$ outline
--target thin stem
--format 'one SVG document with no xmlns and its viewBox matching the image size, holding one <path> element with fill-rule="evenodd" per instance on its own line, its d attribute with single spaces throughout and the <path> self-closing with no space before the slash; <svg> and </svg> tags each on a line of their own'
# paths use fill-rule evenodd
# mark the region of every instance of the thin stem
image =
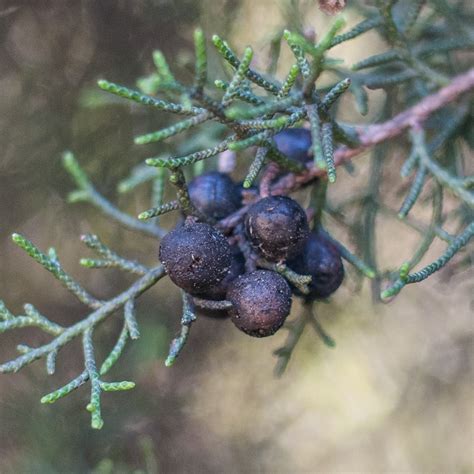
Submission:
<svg viewBox="0 0 474 474">
<path fill-rule="evenodd" d="M 302 335 L 306 326 L 308 320 L 305 314 L 301 314 L 296 321 L 292 324 L 287 325 L 289 332 L 286 340 L 283 346 L 274 351 L 274 355 L 278 357 L 274 370 L 275 375 L 279 377 L 283 374 L 287 367 L 294 350 Z"/>
<path fill-rule="evenodd" d="M 442 220 L 443 194 L 443 188 L 437 183 L 435 183 L 435 188 L 433 191 L 432 205 L 433 209 L 431 223 L 428 230 L 418 248 L 409 261 L 409 269 L 414 268 L 422 259 L 430 247 L 436 236 L 435 228 L 441 224 Z"/>
<path fill-rule="evenodd" d="M 472 208 L 474 208 L 474 193 L 466 190 L 460 180 L 452 176 L 434 161 L 429 155 L 425 141 L 424 129 L 417 127 L 412 130 L 411 136 L 421 162 L 433 175 L 439 183 L 451 191 L 459 198 Z"/>
<path fill-rule="evenodd" d="M 342 146 L 336 149 L 334 155 L 334 161 L 336 167 L 378 144 L 398 136 L 415 125 L 421 124 L 436 111 L 446 106 L 474 88 L 474 67 L 466 72 L 455 77 L 449 84 L 423 99 L 419 103 L 382 123 L 357 128 L 357 132 L 359 143 L 358 147 L 352 148 Z M 325 171 L 310 165 L 306 171 L 295 176 L 291 174 L 283 177 L 273 185 L 273 193 L 278 194 L 283 194 L 296 189 L 319 176 L 324 176 Z"/>
<path fill-rule="evenodd" d="M 68 274 L 64 271 L 56 258 L 52 259 L 43 253 L 30 241 L 21 235 L 14 233 L 12 237 L 13 242 L 23 249 L 27 254 L 48 271 L 58 280 L 74 295 L 84 304 L 96 309 L 101 306 L 102 302 L 91 295 Z"/>
<path fill-rule="evenodd" d="M 130 229 L 136 231 L 155 237 L 162 238 L 167 232 L 154 224 L 145 223 L 121 211 L 98 192 L 95 189 L 87 176 L 81 168 L 72 153 L 66 152 L 63 156 L 63 164 L 65 168 L 74 180 L 80 191 L 71 194 L 69 199 L 75 201 L 80 200 L 89 202 L 100 210 L 109 217 Z"/>
<path fill-rule="evenodd" d="M 91 395 L 90 402 L 87 407 L 87 409 L 91 414 L 91 425 L 93 429 L 102 429 L 104 422 L 101 415 L 101 411 L 100 398 L 101 390 L 99 374 L 96 367 L 92 337 L 92 328 L 87 328 L 83 334 L 83 344 L 85 367 L 88 373 L 91 384 Z"/>
<path fill-rule="evenodd" d="M 46 356 L 49 352 L 57 350 L 88 329 L 94 327 L 122 306 L 131 299 L 136 298 L 152 286 L 166 274 L 164 269 L 161 265 L 152 269 L 145 275 L 138 280 L 127 290 L 110 300 L 104 303 L 96 310 L 84 319 L 66 329 L 58 336 L 49 343 L 20 356 L 13 360 L 0 365 L 0 373 L 18 372 L 20 369 L 38 359 Z"/>
</svg>

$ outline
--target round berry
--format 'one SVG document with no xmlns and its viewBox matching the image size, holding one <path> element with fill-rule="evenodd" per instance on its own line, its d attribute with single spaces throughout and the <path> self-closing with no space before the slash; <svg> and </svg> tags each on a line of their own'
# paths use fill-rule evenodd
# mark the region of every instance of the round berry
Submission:
<svg viewBox="0 0 474 474">
<path fill-rule="evenodd" d="M 231 253 L 230 246 L 223 234 L 213 227 L 204 223 L 190 223 L 182 226 L 170 232 L 162 239 L 159 252 L 159 257 L 172 281 L 179 287 L 191 294 L 197 294 L 207 291 L 215 285 L 219 284 L 226 276 L 231 264 Z"/>
<path fill-rule="evenodd" d="M 298 273 L 312 276 L 312 280 L 309 285 L 310 293 L 304 296 L 308 299 L 326 298 L 338 289 L 342 282 L 344 277 L 344 269 L 341 257 L 337 248 L 328 237 L 324 230 L 320 229 L 311 233 L 301 254 L 294 259 L 288 262 L 288 266 Z M 293 293 L 303 296 L 295 287 Z"/>
<path fill-rule="evenodd" d="M 216 301 L 223 300 L 226 298 L 227 291 L 229 286 L 232 281 L 245 272 L 245 259 L 238 246 L 233 244 L 231 247 L 231 264 L 224 278 L 220 282 L 213 286 L 208 290 L 199 295 L 200 298 L 212 300 Z"/>
<path fill-rule="evenodd" d="M 304 210 L 296 201 L 285 196 L 272 196 L 260 200 L 251 206 L 248 211 L 245 220 L 246 233 L 251 244 L 267 259 L 271 261 L 280 261 L 294 256 L 301 252 L 303 248 L 309 233 L 308 221 Z"/>
<path fill-rule="evenodd" d="M 312 145 L 311 132 L 304 128 L 290 128 L 281 131 L 274 136 L 273 139 L 279 151 L 283 153 L 289 157 L 302 163 L 307 162 L 310 158 L 309 154 Z"/>
<path fill-rule="evenodd" d="M 232 320 L 236 327 L 249 335 L 256 337 L 264 337 L 272 335 L 282 326 L 291 309 L 291 291 L 289 285 L 283 277 L 275 272 L 264 270 L 257 270 L 240 276 L 231 283 L 226 298 L 234 305 L 229 311 Z"/>
<path fill-rule="evenodd" d="M 219 220 L 238 210 L 241 204 L 241 193 L 238 187 L 227 174 L 216 172 L 209 172 L 195 178 L 188 184 L 188 191 L 193 205 L 201 212 L 212 219 Z"/>
</svg>

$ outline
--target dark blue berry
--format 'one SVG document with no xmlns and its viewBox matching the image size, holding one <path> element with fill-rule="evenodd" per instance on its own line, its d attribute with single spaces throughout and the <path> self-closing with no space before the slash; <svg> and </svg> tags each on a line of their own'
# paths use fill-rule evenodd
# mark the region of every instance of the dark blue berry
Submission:
<svg viewBox="0 0 474 474">
<path fill-rule="evenodd" d="M 202 213 L 215 220 L 219 220 L 238 210 L 241 204 L 241 192 L 239 188 L 228 175 L 217 172 L 208 172 L 193 179 L 188 186 L 189 195 L 194 206 Z"/>
<path fill-rule="evenodd" d="M 291 309 L 291 291 L 289 285 L 283 277 L 275 272 L 264 270 L 257 270 L 250 273 L 243 274 L 233 281 L 229 287 L 227 298 L 233 306 L 229 311 L 231 319 L 235 326 L 247 334 L 256 337 L 264 337 L 272 335 L 282 326 Z"/>
<path fill-rule="evenodd" d="M 311 233 L 301 254 L 292 260 L 287 262 L 289 267 L 298 273 L 312 276 L 312 280 L 309 285 L 310 293 L 305 295 L 306 299 L 315 299 L 326 298 L 336 291 L 342 283 L 344 276 L 344 269 L 341 257 L 337 248 L 329 239 L 324 230 L 320 229 Z M 303 296 L 296 288 L 292 288 L 295 294 Z"/>
<path fill-rule="evenodd" d="M 246 233 L 250 243 L 269 261 L 279 261 L 293 257 L 302 251 L 309 233 L 309 228 L 305 212 L 301 206 L 294 200 L 285 196 L 272 196 L 260 200 L 250 207 L 245 218 Z"/>
<path fill-rule="evenodd" d="M 274 136 L 273 139 L 279 151 L 283 153 L 289 157 L 302 163 L 307 162 L 310 158 L 309 152 L 310 152 L 312 144 L 311 131 L 304 128 L 290 128 L 283 130 Z"/>
<path fill-rule="evenodd" d="M 229 286 L 232 281 L 245 272 L 245 260 L 243 255 L 237 245 L 233 245 L 231 248 L 232 257 L 230 266 L 223 280 L 201 295 L 202 299 L 219 300 L 224 300 Z"/>
<path fill-rule="evenodd" d="M 172 281 L 178 286 L 190 294 L 195 295 L 205 292 L 221 282 L 226 276 L 231 265 L 231 251 L 230 246 L 223 234 L 213 227 L 204 223 L 188 223 L 167 234 L 162 240 L 159 252 L 159 257 Z"/>
</svg>

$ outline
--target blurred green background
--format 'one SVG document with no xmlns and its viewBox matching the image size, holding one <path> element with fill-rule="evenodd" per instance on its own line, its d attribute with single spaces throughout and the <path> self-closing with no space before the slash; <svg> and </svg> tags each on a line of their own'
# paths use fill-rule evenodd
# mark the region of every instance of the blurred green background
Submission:
<svg viewBox="0 0 474 474">
<path fill-rule="evenodd" d="M 285 339 L 284 331 L 263 341 L 240 334 L 229 322 L 202 318 L 195 324 L 188 345 L 173 369 L 163 367 L 168 345 L 179 326 L 179 293 L 165 280 L 139 300 L 140 340 L 131 344 L 112 375 L 137 382 L 135 391 L 103 397 L 104 429 L 92 432 L 85 407 L 89 394 L 86 387 L 52 406 L 40 406 L 40 397 L 73 377 L 83 366 L 79 343 L 61 351 L 57 376 L 47 378 L 39 362 L 17 374 L 0 376 L 0 473 L 150 472 L 236 473 L 245 472 L 301 472 L 334 473 L 359 472 L 474 473 L 474 384 L 472 298 L 474 288 L 472 269 L 456 274 L 448 269 L 420 285 L 411 285 L 389 306 L 373 305 L 367 288 L 354 295 L 355 283 L 349 278 L 330 304 L 320 304 L 319 317 L 338 343 L 334 350 L 327 349 L 312 332 L 305 334 L 281 380 L 273 378 L 273 351 Z M 152 69 L 151 52 L 156 47 L 165 53 L 178 76 L 189 79 L 192 60 L 192 30 L 199 23 L 209 36 L 218 32 L 240 49 L 248 43 L 256 47 L 258 61 L 265 62 L 263 47 L 277 26 L 283 26 L 286 2 L 241 0 L 133 0 L 0 0 L 0 295 L 15 313 L 28 301 L 57 322 L 68 325 L 84 317 L 84 311 L 57 282 L 9 241 L 12 231 L 24 233 L 42 249 L 55 245 L 64 266 L 100 298 L 114 295 L 133 280 L 114 271 L 92 271 L 79 268 L 78 259 L 88 254 L 77 238 L 82 232 L 95 232 L 120 253 L 153 265 L 158 243 L 123 229 L 85 204 L 67 205 L 65 197 L 74 186 L 60 165 L 61 151 L 71 148 L 101 191 L 133 215 L 146 208 L 144 191 L 132 196 L 117 196 L 116 183 L 147 156 L 173 150 L 172 143 L 148 148 L 133 145 L 133 136 L 169 123 L 170 117 L 117 101 L 95 108 L 95 83 L 98 77 L 129 85 Z M 398 264 L 419 237 L 393 221 L 379 220 L 379 258 L 383 266 Z M 370 33 L 365 38 L 336 49 L 351 64 L 383 47 Z M 47 339 L 31 330 L 1 336 L 0 359 L 11 358 L 19 341 L 36 345 Z M 120 317 L 111 317 L 96 334 L 96 345 L 100 358 L 107 353 L 120 329 Z M 318 32 L 331 21 L 312 2 L 308 2 L 306 22 Z M 342 199 L 358 186 L 345 177 L 330 192 Z M 359 180 L 365 179 L 364 156 L 357 160 Z M 347 11 L 349 23 L 357 22 L 357 14 Z M 377 111 L 378 94 L 371 95 L 371 103 Z M 444 245 L 437 245 L 427 258 L 433 257 Z M 282 64 L 290 55 L 284 50 Z"/>
</svg>

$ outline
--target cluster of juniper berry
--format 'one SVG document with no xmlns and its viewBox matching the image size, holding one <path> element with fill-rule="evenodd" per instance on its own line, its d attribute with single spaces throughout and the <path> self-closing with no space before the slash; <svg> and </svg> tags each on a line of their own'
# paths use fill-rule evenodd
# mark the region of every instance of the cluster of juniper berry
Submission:
<svg viewBox="0 0 474 474">
<path fill-rule="evenodd" d="M 282 326 L 291 309 L 292 294 L 303 297 L 307 301 L 329 297 L 341 285 L 344 275 L 344 269 L 339 251 L 322 227 L 311 231 L 306 213 L 299 203 L 287 196 L 268 196 L 253 203 L 246 212 L 243 226 L 236 226 L 231 235 L 226 238 L 216 227 L 191 216 L 164 237 L 160 246 L 159 256 L 171 280 L 188 294 L 197 297 L 197 306 L 204 306 L 200 313 L 213 316 L 229 316 L 238 329 L 252 336 L 263 337 L 272 335 Z M 216 221 L 222 219 L 235 212 L 242 206 L 242 188 L 227 175 L 219 172 L 209 172 L 195 178 L 189 184 L 188 190 L 193 205 L 199 214 Z M 311 131 L 301 128 L 283 130 L 274 137 L 275 144 L 280 151 L 299 161 L 310 159 Z M 273 264 L 275 269 L 285 266 L 293 277 L 286 279 L 281 273 L 271 269 Z M 211 309 L 200 299 L 222 301 Z M 305 278 L 307 285 L 294 285 L 295 276 Z"/>
</svg>

